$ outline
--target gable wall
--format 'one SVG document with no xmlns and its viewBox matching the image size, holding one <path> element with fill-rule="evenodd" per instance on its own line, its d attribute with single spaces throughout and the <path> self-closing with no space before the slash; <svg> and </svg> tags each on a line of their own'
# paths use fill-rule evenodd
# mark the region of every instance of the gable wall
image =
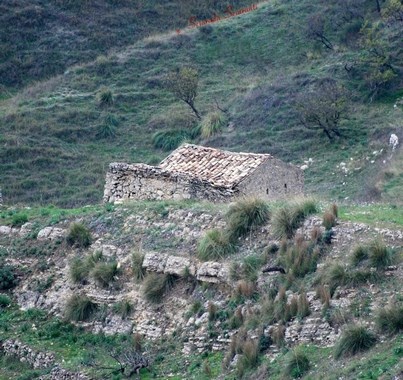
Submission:
<svg viewBox="0 0 403 380">
<path fill-rule="evenodd" d="M 244 196 L 254 196 L 263 199 L 269 200 L 283 198 L 288 196 L 303 195 L 304 185 L 303 171 L 293 165 L 285 163 L 280 160 L 273 158 L 262 164 L 252 173 L 248 176 L 238 185 L 240 194 Z"/>
</svg>

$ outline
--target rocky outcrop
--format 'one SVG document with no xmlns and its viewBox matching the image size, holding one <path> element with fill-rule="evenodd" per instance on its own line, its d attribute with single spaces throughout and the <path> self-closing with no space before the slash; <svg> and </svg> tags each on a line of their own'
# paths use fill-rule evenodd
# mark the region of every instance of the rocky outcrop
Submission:
<svg viewBox="0 0 403 380">
<path fill-rule="evenodd" d="M 62 368 L 58 366 L 57 366 L 55 367 L 54 367 L 49 375 L 42 376 L 38 379 L 41 380 L 91 380 L 91 378 L 83 374 L 74 372 L 71 372 Z"/>
<path fill-rule="evenodd" d="M 37 239 L 40 240 L 54 240 L 63 239 L 65 235 L 65 231 L 64 229 L 50 226 L 44 228 L 38 232 Z"/>
<path fill-rule="evenodd" d="M 39 352 L 32 349 L 27 345 L 22 343 L 18 340 L 8 339 L 1 344 L 2 349 L 7 356 L 14 356 L 18 358 L 20 362 L 25 362 L 34 368 L 38 369 L 48 368 L 54 365 L 54 355 L 50 353 Z"/>
<path fill-rule="evenodd" d="M 207 262 L 201 263 L 196 261 L 192 261 L 188 258 L 160 253 L 146 253 L 143 262 L 143 268 L 151 272 L 172 274 L 179 275 L 183 275 L 187 270 L 189 274 L 194 275 L 200 281 L 212 283 L 225 283 L 229 282 L 229 268 L 228 264 L 216 262 Z"/>
</svg>

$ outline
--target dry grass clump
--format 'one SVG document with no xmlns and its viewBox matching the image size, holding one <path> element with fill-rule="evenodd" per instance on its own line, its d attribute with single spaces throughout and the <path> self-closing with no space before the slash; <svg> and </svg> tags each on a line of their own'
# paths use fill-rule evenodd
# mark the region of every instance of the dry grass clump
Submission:
<svg viewBox="0 0 403 380">
<path fill-rule="evenodd" d="M 368 256 L 369 256 L 370 265 L 378 269 L 383 269 L 388 266 L 392 264 L 393 260 L 392 251 L 383 243 L 379 241 L 375 241 L 370 244 L 368 248 L 369 252 Z"/>
<path fill-rule="evenodd" d="M 326 230 L 329 230 L 336 225 L 336 218 L 332 211 L 326 211 L 323 215 L 323 219 L 322 223 Z"/>
<path fill-rule="evenodd" d="M 90 246 L 92 241 L 92 238 L 90 230 L 83 224 L 81 223 L 73 223 L 70 227 L 66 237 L 66 240 L 69 245 L 81 248 L 86 248 Z"/>
<path fill-rule="evenodd" d="M 94 267 L 91 271 L 91 275 L 96 283 L 98 285 L 103 288 L 108 288 L 112 282 L 116 280 L 116 276 L 118 275 L 119 271 L 118 263 L 114 261 L 112 262 L 100 262 L 96 263 Z"/>
<path fill-rule="evenodd" d="M 132 254 L 132 271 L 135 281 L 140 282 L 145 278 L 146 272 L 145 268 L 143 268 L 144 255 L 143 255 L 138 251 L 134 251 Z"/>
<path fill-rule="evenodd" d="M 162 301 L 162 299 L 167 292 L 172 289 L 175 284 L 177 280 L 176 276 L 169 274 L 164 274 L 150 273 L 145 279 L 143 283 L 143 294 L 146 299 L 147 300 L 152 303 L 158 303 Z"/>
<path fill-rule="evenodd" d="M 256 285 L 254 282 L 245 280 L 241 280 L 237 282 L 235 289 L 235 293 L 236 297 L 241 297 L 250 298 L 255 294 L 256 290 Z"/>
</svg>

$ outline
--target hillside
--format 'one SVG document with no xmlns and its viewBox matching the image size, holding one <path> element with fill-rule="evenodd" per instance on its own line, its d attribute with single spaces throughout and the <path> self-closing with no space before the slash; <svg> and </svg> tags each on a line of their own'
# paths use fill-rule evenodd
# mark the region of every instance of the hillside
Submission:
<svg viewBox="0 0 403 380">
<path fill-rule="evenodd" d="M 100 202 L 107 165 L 113 161 L 157 163 L 183 139 L 231 150 L 271 153 L 286 161 L 301 165 L 311 157 L 312 161 L 305 173 L 307 192 L 334 199 L 379 200 L 398 202 L 403 187 L 401 142 L 393 152 L 388 143 L 392 132 L 402 141 L 402 76 L 401 21 L 387 12 L 389 3 L 382 4 L 382 13 L 377 12 L 374 1 L 349 2 L 341 9 L 337 2 L 321 3 L 304 0 L 261 2 L 255 10 L 198 28 L 184 29 L 189 15 L 203 21 L 215 12 L 222 15 L 226 8 L 209 3 L 204 12 L 187 2 L 165 2 L 149 4 L 135 15 L 125 12 L 130 3 L 95 1 L 79 10 L 74 8 L 78 2 L 54 3 L 40 1 L 34 9 L 49 16 L 43 25 L 33 25 L 35 39 L 23 47 L 36 53 L 53 26 L 61 23 L 61 16 L 76 20 L 77 31 L 70 40 L 60 40 L 56 51 L 68 53 L 70 58 L 60 63 L 44 55 L 45 60 L 56 65 L 36 77 L 24 68 L 18 75 L 23 81 L 13 87 L 0 103 L 0 185 L 5 203 L 54 204 L 68 207 Z M 187 65 L 197 69 L 199 80 L 195 102 L 203 118 L 220 108 L 226 110 L 224 126 L 220 132 L 206 139 L 199 135 L 198 122 L 184 103 L 176 99 L 164 85 L 167 74 Z M 318 93 L 326 81 L 343 90 L 341 101 L 343 111 L 337 123 L 339 136 L 329 140 L 320 128 L 307 129 L 301 122 L 300 102 L 317 103 L 304 95 Z M 21 25 L 17 19 L 16 2 L 6 2 L 1 5 L 6 12 L 2 17 L 8 27 L 2 30 L 8 37 L 10 28 Z M 323 33 L 333 47 L 328 49 L 316 36 Z M 160 139 L 167 151 L 161 150 L 155 140 L 156 132 L 164 133 Z M 115 23 L 122 13 L 130 15 L 121 23 Z M 234 9 L 239 9 L 247 3 L 234 2 Z M 39 78 L 39 83 L 15 90 Z M 23 22 L 20 29 L 26 32 L 29 25 Z M 6 63 L 15 56 L 10 50 Z M 373 55 L 373 51 L 381 52 L 381 58 Z M 112 101 L 105 105 L 105 96 Z M 166 34 L 154 34 L 171 29 Z M 334 91 L 327 91 L 324 99 Z"/>
<path fill-rule="evenodd" d="M 138 378 L 135 374 L 128 376 L 131 364 L 146 360 L 146 368 L 141 369 L 140 379 L 279 379 L 303 378 L 308 379 L 400 379 L 403 374 L 402 359 L 402 271 L 403 219 L 399 208 L 378 206 L 334 207 L 307 199 L 293 202 L 271 204 L 253 203 L 258 209 L 258 218 L 244 218 L 245 203 L 238 204 L 239 219 L 229 206 L 198 202 L 134 202 L 119 206 L 95 206 L 66 210 L 53 207 L 3 210 L 0 214 L 0 328 L 0 379 L 62 379 L 109 379 Z M 210 237 L 212 228 L 236 235 L 231 251 L 204 251 L 202 247 Z M 293 228 L 293 233 L 280 241 L 278 216 L 291 209 L 303 211 L 304 217 Z M 340 214 L 335 223 L 329 224 L 329 212 Z M 362 340 L 351 332 L 351 326 L 359 327 Z M 268 272 L 262 270 L 280 266 L 285 270 Z M 373 220 L 374 215 L 383 215 L 387 221 Z M 353 343 L 341 344 L 345 336 L 353 339 Z M 243 232 L 235 227 L 241 220 Z"/>
</svg>

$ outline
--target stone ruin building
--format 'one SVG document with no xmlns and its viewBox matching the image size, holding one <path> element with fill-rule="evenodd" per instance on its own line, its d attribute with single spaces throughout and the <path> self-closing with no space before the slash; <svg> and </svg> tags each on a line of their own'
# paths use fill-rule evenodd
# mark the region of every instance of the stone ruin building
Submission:
<svg viewBox="0 0 403 380">
<path fill-rule="evenodd" d="M 152 166 L 144 164 L 110 163 L 106 178 L 106 183 L 104 191 L 104 202 L 111 202 L 131 200 L 204 199 L 212 201 L 228 202 L 238 197 L 247 196 L 257 197 L 263 199 L 274 199 L 303 194 L 304 181 L 302 170 L 295 166 L 284 162 L 268 154 L 238 153 L 190 144 L 184 144 L 175 150 L 157 166 Z"/>
</svg>

